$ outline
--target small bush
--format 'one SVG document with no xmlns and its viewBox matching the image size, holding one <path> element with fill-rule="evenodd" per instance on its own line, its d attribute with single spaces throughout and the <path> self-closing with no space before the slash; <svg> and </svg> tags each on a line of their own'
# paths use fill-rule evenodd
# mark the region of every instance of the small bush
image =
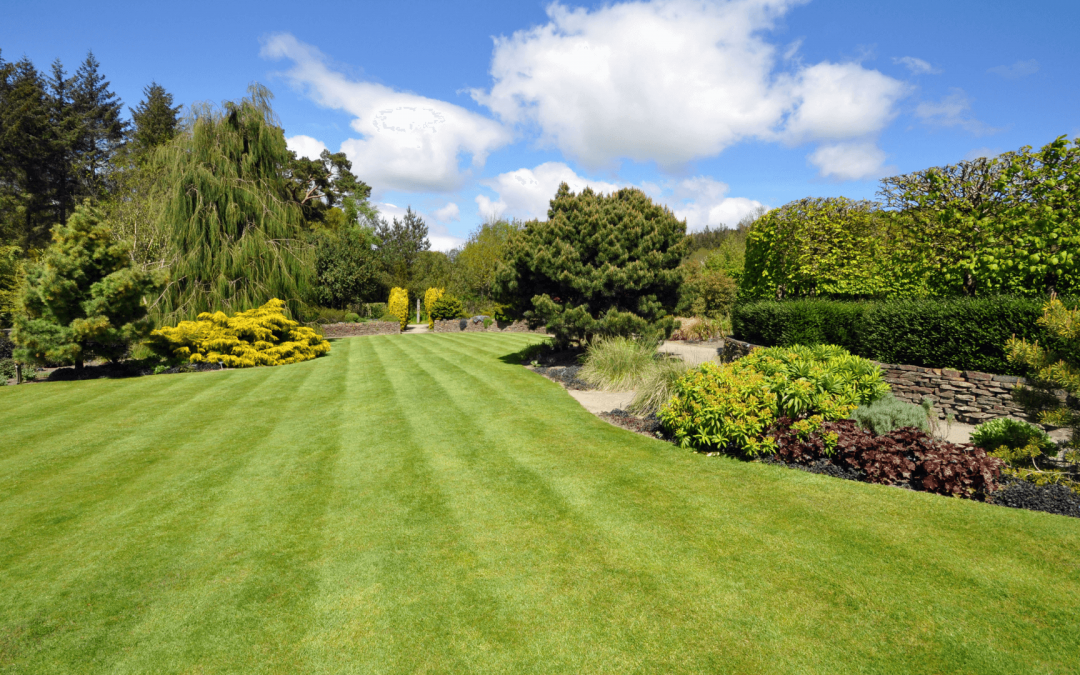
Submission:
<svg viewBox="0 0 1080 675">
<path fill-rule="evenodd" d="M 859 405 L 871 403 L 889 393 L 889 386 L 882 381 L 880 368 L 835 346 L 822 345 L 815 347 L 800 347 L 759 349 L 731 364 L 706 363 L 688 373 L 675 384 L 675 396 L 660 411 L 660 420 L 681 446 L 704 450 L 717 450 L 751 455 L 775 449 L 774 439 L 765 432 L 782 416 L 797 420 L 815 417 L 828 421 L 845 418 Z"/>
<path fill-rule="evenodd" d="M 970 443 L 987 451 L 995 451 L 1003 446 L 1015 450 L 1033 444 L 1044 453 L 1054 452 L 1055 445 L 1046 432 L 1039 428 L 1027 422 L 1010 418 L 1000 418 L 981 423 L 970 433 Z"/>
<path fill-rule="evenodd" d="M 14 378 L 16 374 L 15 362 L 9 358 L 0 358 L 0 385 L 6 385 L 7 380 Z"/>
<path fill-rule="evenodd" d="M 465 309 L 462 301 L 450 294 L 443 294 L 433 303 L 430 314 L 434 320 L 450 320 L 464 318 L 466 317 Z"/>
<path fill-rule="evenodd" d="M 614 391 L 627 391 L 637 388 L 644 380 L 654 365 L 656 348 L 653 343 L 617 336 L 611 338 L 595 340 L 587 349 L 581 372 L 578 377 L 594 386 Z"/>
<path fill-rule="evenodd" d="M 277 298 L 259 308 L 238 313 L 230 318 L 221 312 L 200 314 L 197 321 L 182 321 L 175 327 L 165 327 L 152 332 L 148 343 L 160 356 L 196 363 L 221 363 L 230 368 L 280 365 L 312 359 L 330 352 L 330 344 L 313 330 L 287 318 L 285 314 L 285 303 Z"/>
<path fill-rule="evenodd" d="M 356 313 L 350 312 L 345 314 L 343 318 L 345 322 L 352 323 L 359 323 L 361 320 L 360 316 Z"/>
<path fill-rule="evenodd" d="M 388 303 L 365 303 L 363 306 L 364 315 L 373 318 L 379 318 L 385 316 L 388 312 Z"/>
<path fill-rule="evenodd" d="M 853 411 L 851 417 L 861 428 L 869 431 L 876 436 L 886 435 L 896 429 L 907 427 L 914 427 L 924 431 L 929 431 L 929 424 L 927 411 L 924 407 L 899 400 L 890 394 L 868 405 L 860 406 Z"/>
<path fill-rule="evenodd" d="M 407 326 L 409 317 L 409 304 L 408 291 L 403 288 L 396 287 L 391 290 L 389 298 L 387 313 L 394 316 L 397 321 L 399 321 L 401 330 L 405 330 Z"/>
</svg>

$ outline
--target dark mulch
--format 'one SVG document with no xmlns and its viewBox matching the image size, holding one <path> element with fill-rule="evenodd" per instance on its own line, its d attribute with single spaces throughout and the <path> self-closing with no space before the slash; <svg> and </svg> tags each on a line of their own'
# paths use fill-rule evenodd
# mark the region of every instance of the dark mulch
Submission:
<svg viewBox="0 0 1080 675">
<path fill-rule="evenodd" d="M 536 354 L 533 358 L 540 366 L 545 367 L 574 366 L 579 366 L 585 353 L 584 348 L 574 347 L 559 350 L 555 350 L 549 345 L 544 345 L 540 352 Z"/>
<path fill-rule="evenodd" d="M 812 473 L 819 474 L 852 481 L 867 482 L 866 472 L 850 467 L 839 466 L 828 459 L 819 459 L 805 465 L 791 462 L 785 462 L 773 455 L 764 455 L 758 459 L 759 463 L 776 465 Z"/>
<path fill-rule="evenodd" d="M 1032 510 L 1073 517 L 1080 517 L 1080 497 L 1066 486 L 1053 484 L 1040 486 L 1033 483 L 1006 475 L 1000 482 L 1004 486 L 989 496 L 988 502 L 1008 507 Z"/>
<path fill-rule="evenodd" d="M 644 417 L 640 417 L 621 409 L 615 409 L 611 411 L 599 413 L 598 416 L 610 423 L 637 433 L 658 438 L 663 438 L 663 431 L 659 420 L 655 414 Z"/>
<path fill-rule="evenodd" d="M 577 377 L 582 366 L 576 365 L 570 365 L 568 366 L 554 366 L 550 367 L 542 366 L 537 367 L 533 370 L 543 376 L 563 384 L 567 389 L 582 390 L 588 390 L 594 387 Z"/>
<path fill-rule="evenodd" d="M 59 368 L 51 372 L 45 380 L 50 382 L 98 379 L 119 379 L 144 376 L 154 374 L 154 366 L 137 360 L 124 362 L 85 366 L 81 372 L 72 367 Z M 171 374 L 222 370 L 220 364 L 199 363 L 197 364 L 186 364 L 166 369 L 162 374 Z"/>
</svg>

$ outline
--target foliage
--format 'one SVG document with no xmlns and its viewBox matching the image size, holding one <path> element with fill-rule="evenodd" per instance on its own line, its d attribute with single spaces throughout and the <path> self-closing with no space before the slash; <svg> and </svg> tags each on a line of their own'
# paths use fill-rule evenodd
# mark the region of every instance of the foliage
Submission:
<svg viewBox="0 0 1080 675">
<path fill-rule="evenodd" d="M 684 265 L 685 280 L 679 290 L 679 303 L 676 309 L 677 314 L 707 317 L 716 320 L 728 316 L 734 304 L 738 290 L 736 283 L 723 269 L 711 269 L 703 265 Z"/>
<path fill-rule="evenodd" d="M 852 411 L 851 418 L 863 429 L 869 431 L 876 436 L 886 435 L 897 429 L 905 427 L 913 427 L 923 431 L 930 431 L 927 410 L 922 406 L 902 401 L 889 394 L 882 398 L 866 405 L 862 405 Z"/>
<path fill-rule="evenodd" d="M 73 76 L 68 76 L 59 60 L 54 61 L 48 79 L 39 73 L 27 57 L 14 64 L 0 60 L 0 236 L 27 250 L 47 246 L 51 226 L 67 222 L 76 204 L 86 199 L 97 200 L 105 196 L 112 171 L 112 160 L 124 140 L 127 125 L 121 117 L 122 106 L 99 71 L 99 64 L 91 52 Z"/>
<path fill-rule="evenodd" d="M 563 182 L 551 202 L 546 222 L 530 222 L 511 236 L 506 259 L 496 275 L 494 295 L 498 301 L 513 306 L 512 312 L 536 323 L 544 323 L 559 345 L 591 341 L 594 336 L 631 335 L 667 337 L 674 323 L 664 308 L 674 306 L 681 276 L 678 267 L 684 248 L 685 226 L 668 209 L 654 204 L 641 190 L 624 189 L 608 195 L 598 195 L 588 188 L 576 195 Z"/>
<path fill-rule="evenodd" d="M 481 305 L 490 302 L 495 284 L 496 273 L 499 265 L 505 258 L 512 235 L 524 227 L 519 221 L 489 220 L 475 230 L 454 258 L 454 286 L 471 302 Z"/>
<path fill-rule="evenodd" d="M 405 330 L 408 323 L 410 310 L 408 292 L 403 288 L 396 287 L 391 289 L 387 306 L 387 314 L 393 316 L 400 322 L 401 330 Z"/>
<path fill-rule="evenodd" d="M 274 124 L 270 91 L 253 84 L 247 97 L 238 102 L 225 102 L 223 109 L 197 108 L 189 130 L 155 152 L 154 160 L 167 194 L 160 217 L 163 230 L 167 232 L 166 258 L 171 274 L 170 283 L 152 311 L 166 323 L 193 317 L 202 312 L 220 310 L 234 312 L 260 306 L 272 298 L 283 298 L 297 317 L 302 299 L 311 285 L 311 249 L 299 239 L 304 223 L 300 208 L 290 200 L 283 169 L 291 159 L 282 130 Z"/>
<path fill-rule="evenodd" d="M 131 144 L 137 154 L 144 155 L 155 148 L 171 141 L 178 134 L 180 106 L 173 106 L 173 96 L 155 81 L 143 89 L 145 99 L 130 111 L 134 127 L 131 137 Z"/>
<path fill-rule="evenodd" d="M 411 296 L 422 298 L 428 288 L 447 288 L 452 282 L 454 271 L 454 264 L 445 252 L 427 250 L 419 252 L 410 273 L 408 290 Z"/>
<path fill-rule="evenodd" d="M 184 321 L 173 327 L 166 327 L 153 331 L 148 342 L 153 350 L 164 357 L 185 360 L 191 363 L 220 363 L 231 368 L 281 365 L 309 360 L 330 352 L 330 344 L 313 330 L 287 318 L 285 302 L 273 298 L 261 307 L 236 314 L 230 317 L 221 312 L 201 314 L 196 321 Z"/>
<path fill-rule="evenodd" d="M 614 391 L 626 391 L 636 389 L 643 381 L 653 367 L 656 359 L 656 344 L 648 341 L 636 340 L 622 336 L 595 339 L 587 348 L 579 377 L 586 382 L 597 387 Z"/>
<path fill-rule="evenodd" d="M 839 198 L 803 199 L 766 213 L 755 224 L 746 243 L 745 267 L 740 286 L 740 296 L 749 299 L 776 299 L 819 296 L 849 298 L 919 294 L 919 283 L 892 274 L 889 257 L 893 253 L 886 245 L 896 239 L 896 219 L 873 203 Z"/>
<path fill-rule="evenodd" d="M 424 295 L 424 308 L 428 315 L 429 323 L 429 330 L 434 328 L 434 319 L 433 314 L 434 304 L 444 295 L 444 288 L 433 288 L 428 288 Z"/>
<path fill-rule="evenodd" d="M 714 320 L 704 317 L 696 317 L 681 320 L 680 326 L 672 333 L 671 340 L 689 340 L 702 341 L 714 339 L 723 336 L 723 325 L 722 320 Z"/>
<path fill-rule="evenodd" d="M 374 232 L 378 242 L 378 250 L 387 274 L 386 284 L 408 288 L 422 253 L 430 250 L 430 243 L 428 239 L 428 227 L 421 217 L 409 208 L 401 220 L 394 216 L 391 224 L 384 219 L 379 219 L 375 224 Z"/>
<path fill-rule="evenodd" d="M 0 358 L 0 386 L 6 385 L 8 380 L 15 378 L 16 374 L 16 366 L 14 361 L 9 358 Z"/>
<path fill-rule="evenodd" d="M 775 428 L 776 457 L 784 462 L 806 465 L 825 459 L 842 468 L 858 471 L 866 482 L 903 486 L 939 494 L 970 498 L 981 498 L 996 489 L 1002 463 L 979 448 L 968 448 L 936 439 L 924 431 L 908 427 L 895 429 L 884 435 L 876 435 L 858 427 L 854 420 L 841 420 L 800 427 L 799 423 L 785 418 Z"/>
<path fill-rule="evenodd" d="M 461 300 L 449 294 L 441 294 L 433 303 L 429 312 L 433 320 L 447 320 L 465 318 L 466 315 L 464 306 Z"/>
<path fill-rule="evenodd" d="M 144 299 L 160 290 L 159 280 L 133 267 L 124 245 L 113 240 L 107 227 L 101 224 L 101 211 L 87 205 L 78 207 L 66 224 L 54 229 L 53 242 L 38 262 L 28 270 L 21 303 L 26 315 L 17 316 L 12 337 L 19 346 L 14 355 L 17 359 L 27 363 L 73 363 L 80 370 L 85 360 L 98 355 L 114 361 L 125 353 L 130 343 L 144 337 L 152 328 Z"/>
<path fill-rule="evenodd" d="M 314 283 L 311 295 L 316 304 L 341 308 L 362 303 L 384 295 L 380 261 L 372 248 L 374 237 L 369 230 L 356 226 L 349 226 L 336 231 L 321 231 L 314 237 L 315 247 Z"/>
<path fill-rule="evenodd" d="M 872 403 L 889 392 L 889 386 L 882 381 L 880 369 L 873 363 L 855 356 L 836 346 L 820 345 L 815 347 L 766 348 L 759 349 L 731 364 L 706 363 L 690 372 L 675 384 L 675 396 L 660 412 L 660 420 L 681 446 L 703 450 L 712 449 L 741 454 L 753 455 L 774 450 L 776 442 L 765 433 L 778 418 L 787 417 L 798 420 L 813 418 L 829 421 L 845 418 L 860 405 Z"/>
<path fill-rule="evenodd" d="M 1005 345 L 1011 336 L 1043 343 L 1056 340 L 1038 321 L 1043 303 L 1034 299 L 999 296 L 984 298 L 902 299 L 862 302 L 809 299 L 755 302 L 736 305 L 732 315 L 734 337 L 764 346 L 787 346 L 795 344 L 838 344 L 855 354 L 881 362 L 1008 374 L 1022 374 L 1022 369 L 1008 360 Z"/>
<path fill-rule="evenodd" d="M 18 292 L 24 273 L 24 268 L 20 248 L 13 246 L 6 246 L 0 245 L 0 328 L 4 328 L 10 325 L 16 311 L 18 303 Z"/>
<path fill-rule="evenodd" d="M 343 152 L 332 153 L 324 149 L 318 159 L 297 156 L 295 152 L 290 151 L 286 174 L 286 188 L 291 200 L 300 207 L 305 223 L 310 227 L 328 227 L 335 230 L 360 227 L 362 219 L 366 221 L 375 219 L 377 212 L 368 204 L 371 188 L 351 173 L 352 165 Z"/>
<path fill-rule="evenodd" d="M 1008 341 L 1006 348 L 1010 362 L 1017 364 L 1027 376 L 1032 388 L 1016 397 L 1027 403 L 1029 408 L 1038 413 L 1040 423 L 1071 428 L 1070 447 L 1074 453 L 1080 453 L 1080 304 L 1075 304 L 1071 310 L 1058 297 L 1051 297 L 1038 322 L 1053 338 L 1040 345 L 1038 341 L 1031 342 L 1015 336 Z M 1058 390 L 1063 390 L 1066 395 L 1064 401 L 1059 399 Z"/>
<path fill-rule="evenodd" d="M 1041 449 L 1043 454 L 1054 450 L 1054 444 L 1045 431 L 1027 422 L 1010 418 L 998 418 L 981 423 L 973 429 L 970 435 L 970 443 L 988 451 L 992 451 L 1004 446 L 1010 449 L 1017 449 L 1033 444 Z"/>
</svg>

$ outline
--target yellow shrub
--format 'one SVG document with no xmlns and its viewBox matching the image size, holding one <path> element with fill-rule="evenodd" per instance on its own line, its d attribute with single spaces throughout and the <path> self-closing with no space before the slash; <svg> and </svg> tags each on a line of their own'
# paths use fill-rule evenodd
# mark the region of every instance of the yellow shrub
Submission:
<svg viewBox="0 0 1080 675">
<path fill-rule="evenodd" d="M 430 329 L 434 329 L 434 320 L 431 315 L 433 306 L 436 301 L 444 295 L 444 289 L 431 287 L 427 290 L 424 297 L 424 303 L 425 309 L 428 315 L 428 323 Z"/>
<path fill-rule="evenodd" d="M 285 316 L 285 303 L 278 299 L 272 299 L 261 307 L 228 317 L 222 312 L 200 314 L 197 321 L 184 321 L 173 327 L 165 327 L 152 332 L 147 344 L 159 354 L 186 359 L 192 363 L 221 363 L 230 368 L 283 365 L 312 359 L 330 352 L 330 344 L 311 328 L 301 326 Z"/>
<path fill-rule="evenodd" d="M 401 329 L 404 331 L 408 323 L 409 313 L 409 305 L 408 292 L 406 289 L 395 287 L 390 292 L 387 312 L 399 318 L 401 325 Z"/>
</svg>

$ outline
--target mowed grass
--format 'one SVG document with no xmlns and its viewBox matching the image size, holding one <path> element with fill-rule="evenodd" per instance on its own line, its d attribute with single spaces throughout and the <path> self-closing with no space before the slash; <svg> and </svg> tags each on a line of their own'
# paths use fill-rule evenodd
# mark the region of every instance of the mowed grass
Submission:
<svg viewBox="0 0 1080 675">
<path fill-rule="evenodd" d="M 1080 521 L 698 455 L 618 429 L 588 414 L 556 384 L 501 359 L 536 339 L 530 336 L 421 334 L 339 339 L 328 357 L 290 366 L 113 381 L 39 384 L 0 390 L 0 672 L 23 673 L 878 673 L 1067 673 L 1080 671 Z"/>
</svg>

